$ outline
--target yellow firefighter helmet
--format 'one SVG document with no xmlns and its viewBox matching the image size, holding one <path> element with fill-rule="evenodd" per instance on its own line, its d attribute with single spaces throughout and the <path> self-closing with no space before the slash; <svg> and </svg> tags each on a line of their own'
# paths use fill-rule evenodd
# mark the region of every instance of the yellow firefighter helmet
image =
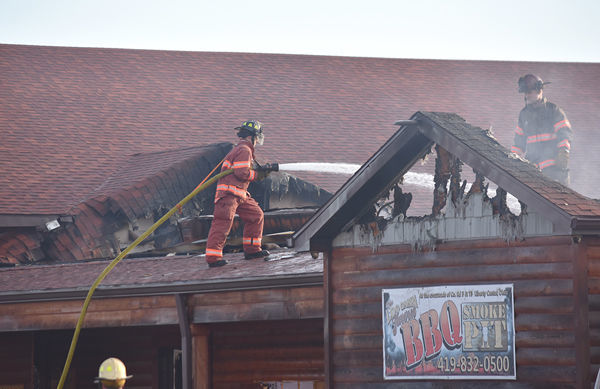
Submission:
<svg viewBox="0 0 600 389">
<path fill-rule="evenodd" d="M 109 387 L 121 388 L 124 385 L 126 380 L 132 377 L 132 375 L 127 376 L 125 364 L 121 360 L 117 358 L 111 357 L 102 362 L 99 369 L 99 373 L 94 382 L 101 382 L 104 386 Z"/>
</svg>

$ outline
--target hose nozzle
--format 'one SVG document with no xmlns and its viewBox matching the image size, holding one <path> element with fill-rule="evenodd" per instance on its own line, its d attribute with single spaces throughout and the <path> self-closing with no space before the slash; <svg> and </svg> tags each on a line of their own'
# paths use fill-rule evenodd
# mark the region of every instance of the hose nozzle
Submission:
<svg viewBox="0 0 600 389">
<path fill-rule="evenodd" d="M 267 163 L 265 164 L 260 166 L 255 170 L 270 172 L 275 172 L 279 171 L 279 164 L 277 163 Z"/>
</svg>

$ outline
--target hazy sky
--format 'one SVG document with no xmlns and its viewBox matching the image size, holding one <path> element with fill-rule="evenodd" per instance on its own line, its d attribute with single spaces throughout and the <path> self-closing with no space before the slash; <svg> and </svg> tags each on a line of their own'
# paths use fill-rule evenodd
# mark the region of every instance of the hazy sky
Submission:
<svg viewBox="0 0 600 389">
<path fill-rule="evenodd" d="M 0 43 L 46 45 L 174 50 L 252 52 L 410 58 L 600 62 L 600 0 L 446 0 L 372 0 L 368 1 L 334 0 L 273 1 L 269 0 L 240 1 L 234 0 L 189 1 L 183 0 L 0 0 Z"/>
</svg>

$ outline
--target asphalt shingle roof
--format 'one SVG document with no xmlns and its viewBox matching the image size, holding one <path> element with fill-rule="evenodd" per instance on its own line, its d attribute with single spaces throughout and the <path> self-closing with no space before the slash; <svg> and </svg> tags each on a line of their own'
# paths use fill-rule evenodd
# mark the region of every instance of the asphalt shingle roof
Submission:
<svg viewBox="0 0 600 389">
<path fill-rule="evenodd" d="M 441 113 L 427 112 L 422 114 L 443 128 L 462 143 L 476 152 L 480 160 L 485 159 L 494 165 L 494 169 L 503 169 L 507 171 L 517 180 L 527 186 L 572 217 L 600 217 L 600 203 L 595 200 L 588 198 L 573 190 L 543 176 L 533 164 L 515 156 L 500 144 L 484 130 L 472 126 L 457 115 Z"/>
<path fill-rule="evenodd" d="M 245 261 L 242 253 L 226 255 L 229 265 L 218 268 L 209 268 L 203 256 L 178 256 L 138 259 L 123 259 L 98 286 L 96 296 L 113 293 L 131 294 L 140 289 L 149 290 L 154 294 L 173 293 L 184 290 L 188 292 L 203 290 L 217 290 L 225 284 L 237 284 L 238 288 L 242 282 L 245 287 L 251 287 L 258 282 L 264 287 L 268 287 L 270 281 L 272 285 L 285 283 L 287 279 L 304 278 L 314 275 L 308 282 L 322 282 L 323 258 L 313 259 L 309 253 L 297 253 L 288 249 L 272 253 L 275 260 L 267 262 L 262 260 Z M 5 301 L 56 298 L 82 298 L 108 264 L 107 260 L 78 263 L 0 268 L 0 302 Z"/>
<path fill-rule="evenodd" d="M 415 110 L 457 112 L 470 123 L 485 128 L 492 126 L 496 137 L 503 145 L 510 146 L 518 113 L 522 106 L 521 96 L 516 92 L 516 79 L 532 71 L 551 83 L 545 95 L 565 109 L 575 132 L 571 162 L 572 188 L 586 194 L 595 196 L 600 170 L 583 168 L 600 166 L 600 149 L 595 132 L 600 119 L 600 64 L 484 61 L 451 61 L 258 54 L 163 51 L 0 45 L 0 196 L 0 215 L 62 214 L 85 200 L 122 167 L 123 158 L 139 153 L 150 153 L 218 142 L 235 142 L 234 127 L 244 120 L 255 117 L 265 124 L 266 144 L 256 152 L 260 160 L 275 162 L 341 162 L 363 164 L 397 129 L 393 121 L 408 118 Z M 333 191 L 342 184 L 340 180 L 325 189 Z"/>
</svg>

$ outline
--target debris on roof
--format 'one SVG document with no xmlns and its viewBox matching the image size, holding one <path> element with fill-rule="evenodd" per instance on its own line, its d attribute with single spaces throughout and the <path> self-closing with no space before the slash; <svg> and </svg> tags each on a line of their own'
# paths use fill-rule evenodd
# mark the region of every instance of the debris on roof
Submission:
<svg viewBox="0 0 600 389">
<path fill-rule="evenodd" d="M 197 186 L 219 162 L 232 147 L 228 142 L 204 146 L 199 146 L 153 153 L 139 153 L 124 159 L 120 169 L 116 171 L 82 202 L 69 211 L 70 223 L 59 223 L 59 228 L 49 231 L 31 228 L 17 232 L 0 232 L 0 263 L 20 264 L 50 262 L 69 262 L 104 258 L 113 259 Z M 274 173 L 261 182 L 253 183 L 249 190 L 263 208 L 275 210 L 267 213 L 265 234 L 272 234 L 295 230 L 312 215 L 316 208 L 327 201 L 331 194 L 312 184 L 285 173 Z M 168 221 L 159 226 L 154 232 L 132 251 L 131 255 L 139 257 L 175 253 L 197 252 L 204 249 L 203 244 L 192 244 L 204 238 L 210 224 L 214 201 L 215 186 L 211 186 L 196 196 Z M 270 237 L 274 244 L 285 244 L 287 236 Z M 291 207 L 289 211 L 274 211 Z M 234 228 L 233 238 L 239 235 Z"/>
</svg>

